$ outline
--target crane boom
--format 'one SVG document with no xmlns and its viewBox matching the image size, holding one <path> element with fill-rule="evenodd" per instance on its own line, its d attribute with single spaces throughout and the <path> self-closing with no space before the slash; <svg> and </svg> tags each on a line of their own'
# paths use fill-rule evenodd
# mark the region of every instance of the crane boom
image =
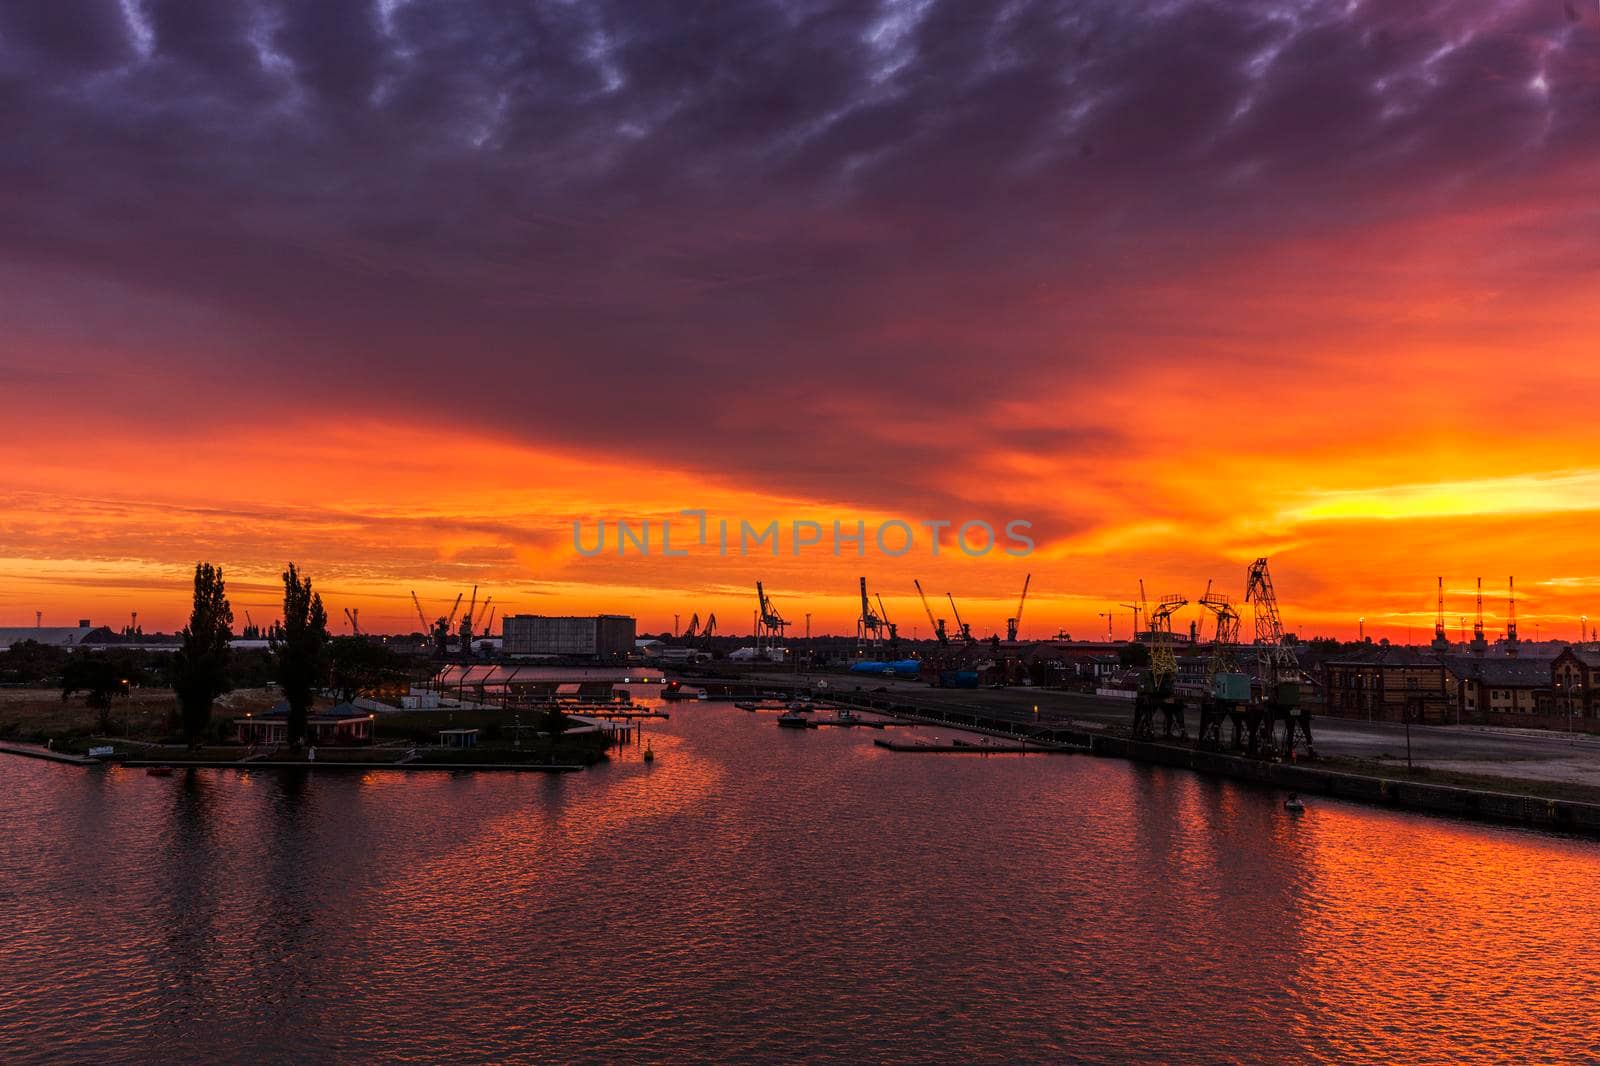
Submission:
<svg viewBox="0 0 1600 1066">
<path fill-rule="evenodd" d="M 973 641 L 968 625 L 962 621 L 958 609 L 951 593 L 947 592 L 947 598 L 951 605 L 958 632 L 964 642 L 969 643 Z"/>
<path fill-rule="evenodd" d="M 939 644 L 945 645 L 948 641 L 943 620 L 936 619 L 919 580 L 914 579 L 914 584 L 931 625 L 933 628 L 935 637 Z"/>
<path fill-rule="evenodd" d="M 1298 663 L 1294 652 L 1284 641 L 1284 632 L 1266 559 L 1262 557 L 1257 559 L 1249 569 L 1245 599 L 1254 606 L 1255 614 L 1255 637 L 1263 682 L 1269 686 L 1282 682 L 1298 681 Z"/>
<path fill-rule="evenodd" d="M 453 624 L 459 610 L 460 604 L 465 594 L 458 593 L 458 595 L 446 621 L 446 626 L 447 630 Z"/>
<path fill-rule="evenodd" d="M 879 614 L 884 626 L 888 630 L 891 643 L 898 647 L 898 632 L 896 624 L 890 620 L 880 594 L 875 594 L 875 598 L 878 604 Z"/>
<path fill-rule="evenodd" d="M 426 618 L 418 597 L 413 589 L 411 595 L 419 620 L 422 626 L 422 632 L 426 633 L 430 631 L 431 627 Z"/>
<path fill-rule="evenodd" d="M 1031 572 L 1025 576 L 1024 585 L 1015 616 L 1007 621 L 1007 642 L 1015 642 L 1018 638 L 1019 629 L 1026 601 L 1029 586 L 1031 582 Z"/>
</svg>

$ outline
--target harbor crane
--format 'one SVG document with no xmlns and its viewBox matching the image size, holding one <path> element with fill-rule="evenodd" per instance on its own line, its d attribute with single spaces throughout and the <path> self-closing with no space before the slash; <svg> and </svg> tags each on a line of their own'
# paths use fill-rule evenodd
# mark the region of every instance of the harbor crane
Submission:
<svg viewBox="0 0 1600 1066">
<path fill-rule="evenodd" d="M 697 611 L 691 615 L 689 623 L 683 634 L 683 638 L 687 640 L 691 640 L 695 639 L 699 631 L 700 623 L 700 618 Z"/>
<path fill-rule="evenodd" d="M 1480 575 L 1477 579 L 1476 610 L 1476 617 L 1474 625 L 1474 633 L 1472 645 L 1475 653 L 1481 654 L 1486 647 L 1486 643 L 1483 604 L 1482 579 Z"/>
<path fill-rule="evenodd" d="M 478 585 L 473 585 L 472 594 L 466 612 L 462 615 L 461 626 L 459 632 L 460 639 L 459 650 L 464 655 L 471 656 L 474 632 L 473 628 L 474 614 L 477 603 Z"/>
<path fill-rule="evenodd" d="M 445 627 L 447 630 L 453 626 L 464 594 L 459 593 L 447 618 Z"/>
<path fill-rule="evenodd" d="M 1448 637 L 1445 618 L 1443 579 L 1441 575 L 1437 579 L 1437 610 L 1433 645 L 1435 649 L 1442 650 L 1448 649 L 1450 643 Z"/>
<path fill-rule="evenodd" d="M 359 608 L 352 610 L 351 608 L 345 607 L 344 613 L 351 627 L 352 635 L 357 636 L 361 636 L 358 619 Z"/>
<path fill-rule="evenodd" d="M 1228 596 L 1212 591 L 1209 581 L 1206 592 L 1198 601 L 1201 607 L 1212 613 L 1215 621 L 1215 634 L 1206 668 L 1205 686 L 1201 695 L 1199 741 L 1202 746 L 1221 747 L 1221 728 L 1223 720 L 1231 720 L 1234 729 L 1233 741 L 1237 748 L 1243 735 L 1243 709 L 1249 702 L 1250 688 L 1248 675 L 1241 673 L 1233 648 L 1237 645 L 1240 615 Z"/>
<path fill-rule="evenodd" d="M 1025 576 L 1025 581 L 1015 616 L 1007 620 L 1006 627 L 1007 635 L 1005 639 L 1009 642 L 1015 642 L 1018 638 L 1018 633 L 1027 596 L 1029 586 L 1031 582 L 1031 572 Z"/>
<path fill-rule="evenodd" d="M 936 619 L 918 579 L 914 579 L 914 584 L 931 625 L 937 642 L 941 646 L 946 646 L 949 642 L 944 619 Z"/>
<path fill-rule="evenodd" d="M 710 613 L 701 631 L 701 639 L 708 642 L 715 634 L 717 625 L 717 621 L 715 613 Z"/>
<path fill-rule="evenodd" d="M 1508 645 L 1513 651 L 1518 643 L 1518 632 L 1516 614 L 1516 602 L 1513 577 L 1508 577 L 1508 619 L 1506 631 L 1506 640 Z"/>
<path fill-rule="evenodd" d="M 1132 614 L 1133 624 L 1133 640 L 1137 641 L 1141 639 L 1142 632 L 1140 623 L 1142 615 L 1147 615 L 1145 608 L 1145 595 L 1142 578 L 1140 580 L 1139 598 L 1136 602 L 1118 604 L 1118 606 L 1128 609 Z"/>
<path fill-rule="evenodd" d="M 427 620 L 421 604 L 414 590 L 411 590 L 410 594 L 422 628 L 421 631 L 425 633 L 429 632 L 432 628 Z"/>
<path fill-rule="evenodd" d="M 1140 689 L 1135 701 L 1134 735 L 1145 740 L 1154 736 L 1154 711 L 1161 710 L 1164 719 L 1163 735 L 1170 738 L 1176 731 L 1179 736 L 1187 737 L 1183 701 L 1176 697 L 1177 666 L 1172 629 L 1172 616 L 1189 602 L 1180 593 L 1160 597 L 1153 612 L 1147 613 L 1150 664 L 1142 676 Z M 1141 580 L 1141 604 L 1144 599 Z"/>
<path fill-rule="evenodd" d="M 882 618 L 873 611 L 868 593 L 866 580 L 863 575 L 859 580 L 859 586 L 861 610 L 858 620 L 857 646 L 859 651 L 867 647 L 869 642 L 872 647 L 881 646 L 884 624 Z"/>
<path fill-rule="evenodd" d="M 759 615 L 756 635 L 758 649 L 764 640 L 770 648 L 774 635 L 781 642 L 785 628 L 789 623 L 779 615 L 764 591 L 762 583 L 758 581 L 756 585 L 758 596 Z"/>
<path fill-rule="evenodd" d="M 1266 740 L 1271 740 L 1278 720 L 1285 723 L 1285 753 L 1293 756 L 1297 733 L 1304 736 L 1308 754 L 1314 755 L 1309 716 L 1301 705 L 1300 669 L 1293 649 L 1287 644 L 1266 557 L 1260 557 L 1252 564 L 1248 573 L 1245 600 L 1253 605 L 1255 616 L 1255 642 L 1257 647 L 1258 665 L 1267 717 L 1264 726 Z"/>
<path fill-rule="evenodd" d="M 964 623 L 961 618 L 952 594 L 947 591 L 947 598 L 951 606 L 958 633 L 964 643 L 969 645 L 975 643 L 968 624 Z"/>
<path fill-rule="evenodd" d="M 898 648 L 898 632 L 896 624 L 890 619 L 885 608 L 880 594 L 875 594 L 880 618 L 888 632 L 888 639 L 892 648 Z"/>
</svg>

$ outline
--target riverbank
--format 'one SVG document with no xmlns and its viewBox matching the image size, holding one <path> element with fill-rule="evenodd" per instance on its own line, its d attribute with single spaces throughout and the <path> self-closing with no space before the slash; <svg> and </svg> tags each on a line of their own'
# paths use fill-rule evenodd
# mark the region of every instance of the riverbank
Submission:
<svg viewBox="0 0 1600 1066">
<path fill-rule="evenodd" d="M 1586 787 L 1547 781 L 1516 782 L 1510 778 L 1494 778 L 1495 784 L 1452 776 L 1443 780 L 1431 780 L 1433 771 L 1353 765 L 1354 759 L 1307 763 L 1276 762 L 1174 743 L 1139 741 L 1112 732 L 1004 716 L 981 706 L 906 702 L 890 693 L 832 693 L 830 699 L 906 720 L 964 730 L 988 736 L 1073 747 L 1099 756 L 1172 767 L 1310 795 L 1320 794 L 1390 808 L 1600 836 L 1600 803 Z"/>
</svg>

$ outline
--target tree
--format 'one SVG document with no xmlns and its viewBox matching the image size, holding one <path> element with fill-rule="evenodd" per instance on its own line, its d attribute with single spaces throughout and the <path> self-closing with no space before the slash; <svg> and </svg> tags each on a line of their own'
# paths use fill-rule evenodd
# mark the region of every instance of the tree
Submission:
<svg viewBox="0 0 1600 1066">
<path fill-rule="evenodd" d="M 62 670 L 62 701 L 80 691 L 86 693 L 86 704 L 98 712 L 100 734 L 105 735 L 111 732 L 111 709 L 115 697 L 126 694 L 129 681 L 124 665 L 107 657 L 86 652 L 79 652 L 68 659 Z"/>
<path fill-rule="evenodd" d="M 172 685 L 179 704 L 183 733 L 192 748 L 209 725 L 213 703 L 227 689 L 233 616 L 226 594 L 222 569 L 209 563 L 198 563 L 194 575 L 193 605 L 189 623 L 180 633 L 182 643 L 171 664 Z"/>
<path fill-rule="evenodd" d="M 405 679 L 406 673 L 395 653 L 382 644 L 363 636 L 333 637 L 330 644 L 331 680 L 340 700 L 349 701 L 360 695 L 372 692 L 384 684 Z"/>
<path fill-rule="evenodd" d="M 58 676 L 68 658 L 68 653 L 65 649 L 41 644 L 34 640 L 30 639 L 11 644 L 8 650 L 0 653 L 0 682 L 22 685 L 34 685 Z"/>
<path fill-rule="evenodd" d="M 313 592 L 310 578 L 302 578 L 292 562 L 282 576 L 284 586 L 283 619 L 275 628 L 271 640 L 276 662 L 279 683 L 288 704 L 287 732 L 291 747 L 301 748 L 305 736 L 308 712 L 316 689 L 326 679 L 328 642 L 327 617 L 319 594 Z"/>
</svg>

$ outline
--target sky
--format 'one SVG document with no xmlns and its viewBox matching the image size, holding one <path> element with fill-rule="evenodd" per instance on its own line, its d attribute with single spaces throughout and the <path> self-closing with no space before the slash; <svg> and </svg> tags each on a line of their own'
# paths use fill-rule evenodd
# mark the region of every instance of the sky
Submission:
<svg viewBox="0 0 1600 1066">
<path fill-rule="evenodd" d="M 9 0 L 0 24 L 0 625 L 141 621 L 147 630 L 181 625 L 196 560 L 224 566 L 239 618 L 271 619 L 284 563 L 298 562 L 339 618 L 351 606 L 370 630 L 416 630 L 413 589 L 431 618 L 476 584 L 505 613 L 630 612 L 652 633 L 715 611 L 724 630 L 748 632 L 757 579 L 796 626 L 853 632 L 862 575 L 905 633 L 929 628 L 911 582 L 955 598 L 975 633 L 1002 629 L 1031 573 L 1023 635 L 1128 633 L 1136 595 L 1242 593 L 1249 561 L 1269 556 L 1286 624 L 1304 635 L 1430 637 L 1440 576 L 1454 630 L 1483 578 L 1490 635 L 1504 628 L 1507 578 L 1515 574 L 1523 634 L 1576 638 L 1582 615 L 1600 616 L 1600 455 L 1600 1 L 1548 0 L 903 3 L 424 0 Z M 581 555 L 572 525 L 666 520 L 687 509 L 738 522 L 906 523 L 924 535 L 907 554 L 842 551 Z M 935 558 L 925 521 L 1029 522 L 1033 554 L 964 556 L 946 536 Z"/>
</svg>

